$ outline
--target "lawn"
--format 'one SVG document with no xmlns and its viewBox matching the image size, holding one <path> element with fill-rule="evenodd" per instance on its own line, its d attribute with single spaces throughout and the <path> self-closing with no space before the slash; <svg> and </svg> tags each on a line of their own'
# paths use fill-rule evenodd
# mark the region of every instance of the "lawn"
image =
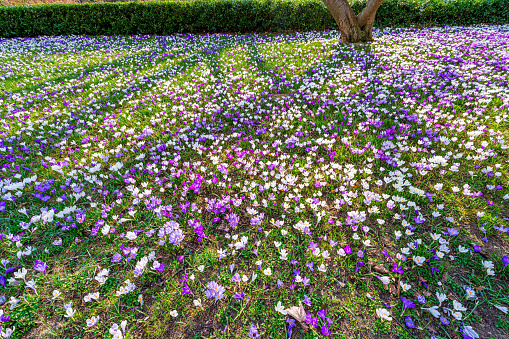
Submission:
<svg viewBox="0 0 509 339">
<path fill-rule="evenodd" d="M 374 44 L 342 45 L 336 31 L 287 34 L 133 36 L 97 37 L 78 36 L 0 39 L 0 260 L 0 322 L 3 338 L 320 338 L 509 338 L 509 141 L 509 25 L 376 30 Z"/>
</svg>

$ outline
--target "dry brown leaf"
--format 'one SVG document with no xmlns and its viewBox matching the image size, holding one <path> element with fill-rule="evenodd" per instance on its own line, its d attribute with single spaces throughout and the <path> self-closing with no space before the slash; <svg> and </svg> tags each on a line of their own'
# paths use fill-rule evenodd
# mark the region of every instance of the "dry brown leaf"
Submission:
<svg viewBox="0 0 509 339">
<path fill-rule="evenodd" d="M 423 292 L 422 291 L 422 295 L 426 297 L 428 297 L 432 295 L 432 293 L 426 290 Z"/>
<path fill-rule="evenodd" d="M 458 301 L 457 300 L 457 298 L 451 293 L 450 293 L 447 295 L 449 299 L 454 300 Z"/>
<path fill-rule="evenodd" d="M 384 274 L 389 274 L 389 272 L 382 264 L 378 264 L 378 265 L 373 266 L 373 270 L 379 273 Z"/>
<path fill-rule="evenodd" d="M 395 295 L 398 295 L 398 291 L 395 285 L 394 284 L 390 284 L 389 287 L 390 292 Z"/>
<path fill-rule="evenodd" d="M 289 316 L 290 316 L 299 322 L 299 323 L 303 328 L 307 328 L 307 324 L 305 322 L 306 317 L 306 313 L 302 305 L 302 301 L 299 301 L 299 306 L 293 306 L 288 309 L 285 310 Z"/>
</svg>

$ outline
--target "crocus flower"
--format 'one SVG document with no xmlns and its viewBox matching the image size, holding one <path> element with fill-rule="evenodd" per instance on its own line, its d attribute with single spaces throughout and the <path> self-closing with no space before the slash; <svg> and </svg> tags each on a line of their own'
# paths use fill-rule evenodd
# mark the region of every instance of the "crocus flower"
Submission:
<svg viewBox="0 0 509 339">
<path fill-rule="evenodd" d="M 39 260 L 35 260 L 34 263 L 34 268 L 35 270 L 43 273 L 44 274 L 46 274 L 47 266 L 47 264 L 43 261 Z"/>
<path fill-rule="evenodd" d="M 414 307 L 416 306 L 415 303 L 408 299 L 402 296 L 400 298 L 403 303 L 403 312 L 408 308 Z"/>
<path fill-rule="evenodd" d="M 412 328 L 416 328 L 413 320 L 410 316 L 406 316 L 405 319 L 405 323 L 407 327 Z"/>
<path fill-rule="evenodd" d="M 214 281 L 211 281 L 207 283 L 207 289 L 205 292 L 207 298 L 214 298 L 216 302 L 224 297 L 224 293 L 226 290 L 225 288 Z"/>
<path fill-rule="evenodd" d="M 258 338 L 260 336 L 257 328 L 254 324 L 251 324 L 250 329 L 250 331 L 248 335 L 249 338 Z"/>
</svg>

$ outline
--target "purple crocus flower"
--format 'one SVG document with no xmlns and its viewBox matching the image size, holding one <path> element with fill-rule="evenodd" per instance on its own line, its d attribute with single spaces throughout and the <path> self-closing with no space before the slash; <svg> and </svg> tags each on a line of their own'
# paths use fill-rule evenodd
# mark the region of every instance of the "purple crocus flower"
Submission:
<svg viewBox="0 0 509 339">
<path fill-rule="evenodd" d="M 322 309 L 318 311 L 317 315 L 321 318 L 323 319 L 321 320 L 325 320 L 325 319 L 327 312 L 327 310 L 326 309 Z"/>
<path fill-rule="evenodd" d="M 293 329 L 295 326 L 295 320 L 290 318 L 285 319 L 285 320 L 288 324 L 287 337 L 290 338 L 291 338 L 293 333 Z"/>
<path fill-rule="evenodd" d="M 154 270 L 161 272 L 159 273 L 163 273 L 165 268 L 165 263 L 163 262 L 161 263 L 160 263 L 159 267 Z"/>
<path fill-rule="evenodd" d="M 455 228 L 447 228 L 447 232 L 444 233 L 447 234 L 450 236 L 455 236 L 459 234 L 459 230 Z"/>
<path fill-rule="evenodd" d="M 234 296 L 237 301 L 238 299 L 239 303 L 240 301 L 244 301 L 245 293 L 243 292 L 236 292 Z"/>
<path fill-rule="evenodd" d="M 253 324 L 251 324 L 250 329 L 249 335 L 248 333 L 249 338 L 258 338 L 260 336 L 256 326 Z"/>
<path fill-rule="evenodd" d="M 391 269 L 392 272 L 397 273 L 404 273 L 403 269 L 402 269 L 403 267 L 398 265 L 396 262 L 394 264 L 393 262 L 393 267 Z"/>
<path fill-rule="evenodd" d="M 331 332 L 329 328 L 324 325 L 323 327 L 322 325 L 321 334 L 325 336 L 330 336 L 331 334 Z"/>
<path fill-rule="evenodd" d="M 311 306 L 312 304 L 312 302 L 310 298 L 306 295 L 304 295 L 304 299 L 301 301 L 308 306 Z"/>
<path fill-rule="evenodd" d="M 502 259 L 504 269 L 505 267 L 509 266 L 509 257 L 507 256 L 503 256 Z"/>
<path fill-rule="evenodd" d="M 6 203 L 2 201 L 1 203 L 0 201 L 0 212 L 4 212 L 6 209 Z"/>
<path fill-rule="evenodd" d="M 205 293 L 208 299 L 213 298 L 217 301 L 221 299 L 225 296 L 224 293 L 227 290 L 222 286 L 215 281 L 211 281 L 207 283 L 207 289 Z"/>
<path fill-rule="evenodd" d="M 191 291 L 187 283 L 184 283 L 184 285 L 182 289 L 181 295 L 185 295 L 191 293 Z"/>
<path fill-rule="evenodd" d="M 479 245 L 475 245 L 473 249 L 474 249 L 475 252 L 481 252 L 483 250 Z"/>
<path fill-rule="evenodd" d="M 404 310 L 408 309 L 406 308 L 414 307 L 416 306 L 414 302 L 402 296 L 400 298 L 403 303 Z"/>
<path fill-rule="evenodd" d="M 122 259 L 122 257 L 120 253 L 115 253 L 112 258 L 111 262 L 113 263 L 117 263 L 121 261 Z"/>
<path fill-rule="evenodd" d="M 306 317 L 304 320 L 305 323 L 310 324 L 312 323 L 313 318 L 311 313 L 307 312 Z"/>
<path fill-rule="evenodd" d="M 450 321 L 444 317 L 442 315 L 440 318 L 440 322 L 444 325 L 449 325 L 450 323 Z"/>
<path fill-rule="evenodd" d="M 35 270 L 43 273 L 44 274 L 46 274 L 47 266 L 47 264 L 43 261 L 39 260 L 35 260 L 34 264 L 34 268 Z"/>
<path fill-rule="evenodd" d="M 9 316 L 2 312 L 1 316 L 0 317 L 0 322 L 9 322 L 11 321 L 10 316 Z"/>
<path fill-rule="evenodd" d="M 412 328 L 416 328 L 413 320 L 410 316 L 406 316 L 408 317 L 405 317 L 405 323 L 407 327 Z"/>
<path fill-rule="evenodd" d="M 278 289 L 281 289 L 282 288 L 284 284 L 283 283 L 279 278 L 277 282 Z"/>
</svg>

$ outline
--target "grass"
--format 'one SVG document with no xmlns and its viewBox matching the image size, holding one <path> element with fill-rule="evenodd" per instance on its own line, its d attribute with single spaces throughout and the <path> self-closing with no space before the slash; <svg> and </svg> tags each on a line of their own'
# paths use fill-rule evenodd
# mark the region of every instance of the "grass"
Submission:
<svg viewBox="0 0 509 339">
<path fill-rule="evenodd" d="M 343 338 L 456 338 L 470 328 L 482 338 L 504 338 L 508 325 L 508 224 L 508 97 L 505 47 L 509 34 L 505 26 L 377 30 L 375 43 L 367 45 L 342 45 L 335 32 L 315 32 L 286 35 L 193 35 L 110 37 L 54 37 L 0 40 L 1 174 L 0 250 L 5 287 L 0 287 L 3 330 L 15 328 L 10 338 L 238 338 L 242 337 Z M 295 319 L 282 313 L 302 301 L 307 319 Z M 435 305 L 443 318 L 432 316 Z M 404 310 L 405 298 L 414 304 Z"/>
</svg>

